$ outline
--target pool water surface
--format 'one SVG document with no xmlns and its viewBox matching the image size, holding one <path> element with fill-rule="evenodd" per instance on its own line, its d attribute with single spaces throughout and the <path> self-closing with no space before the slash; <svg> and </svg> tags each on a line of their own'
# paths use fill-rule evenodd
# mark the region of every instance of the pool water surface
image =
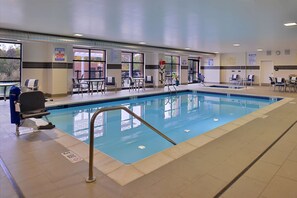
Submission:
<svg viewBox="0 0 297 198">
<path fill-rule="evenodd" d="M 177 143 L 180 143 L 211 130 L 275 102 L 277 100 L 261 97 L 247 97 L 235 95 L 218 94 L 188 91 L 175 94 L 166 94 L 109 102 L 103 102 L 96 104 L 77 106 L 66 108 L 50 110 L 51 114 L 48 117 L 59 129 L 80 140 L 89 143 L 89 127 L 91 118 L 95 111 L 103 107 L 118 106 L 125 106 L 153 126 Z M 122 110 L 116 110 L 99 114 L 95 122 L 95 148 L 105 153 L 115 159 L 127 164 L 131 164 L 156 153 L 173 146 L 172 144 L 157 134 L 128 113 Z"/>
</svg>

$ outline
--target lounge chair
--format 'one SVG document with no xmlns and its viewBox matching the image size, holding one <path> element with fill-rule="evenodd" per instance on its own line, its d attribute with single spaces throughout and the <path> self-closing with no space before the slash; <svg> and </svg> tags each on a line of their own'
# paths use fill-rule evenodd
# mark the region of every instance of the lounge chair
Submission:
<svg viewBox="0 0 297 198">
<path fill-rule="evenodd" d="M 51 113 L 47 111 L 45 107 L 45 102 L 46 100 L 42 91 L 31 91 L 29 92 L 24 92 L 19 95 L 19 98 L 17 103 L 16 104 L 18 107 L 15 109 L 19 111 L 20 121 L 20 123 L 16 123 L 16 135 L 19 136 L 20 134 L 19 127 L 22 126 L 23 121 L 30 118 L 36 118 L 36 119 L 40 118 L 45 117 L 48 122 L 48 124 L 47 125 L 39 126 L 38 125 L 37 130 L 47 129 L 51 129 L 55 127 L 51 122 L 49 122 L 46 116 L 50 114 Z"/>
</svg>

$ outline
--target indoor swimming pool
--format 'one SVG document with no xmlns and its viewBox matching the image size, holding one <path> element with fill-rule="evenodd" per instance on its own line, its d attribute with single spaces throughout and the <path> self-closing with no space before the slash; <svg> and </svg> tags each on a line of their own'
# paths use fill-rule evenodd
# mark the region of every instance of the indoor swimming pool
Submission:
<svg viewBox="0 0 297 198">
<path fill-rule="evenodd" d="M 64 108 L 50 109 L 51 114 L 48 117 L 59 129 L 80 140 L 89 143 L 89 127 L 91 118 L 95 111 L 103 107 L 120 106 L 125 106 L 153 126 L 177 143 L 180 143 L 211 130 L 259 109 L 277 101 L 278 99 L 274 98 L 245 96 L 202 92 L 184 91 L 173 94 L 166 94 L 142 97 L 132 97 L 121 100 L 101 102 L 97 104 L 82 105 L 76 106 L 75 105 Z M 123 110 L 115 110 L 106 112 L 99 114 L 95 122 L 95 148 L 115 159 L 127 164 L 131 164 L 156 153 L 173 146 L 172 144 L 157 134 L 138 120 Z"/>
</svg>

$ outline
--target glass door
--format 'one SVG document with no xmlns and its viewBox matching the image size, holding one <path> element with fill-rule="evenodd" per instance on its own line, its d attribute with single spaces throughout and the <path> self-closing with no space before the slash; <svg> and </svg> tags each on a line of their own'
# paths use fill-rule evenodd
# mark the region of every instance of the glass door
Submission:
<svg viewBox="0 0 297 198">
<path fill-rule="evenodd" d="M 199 66 L 199 59 L 188 59 L 188 83 L 196 83 L 198 82 Z"/>
</svg>

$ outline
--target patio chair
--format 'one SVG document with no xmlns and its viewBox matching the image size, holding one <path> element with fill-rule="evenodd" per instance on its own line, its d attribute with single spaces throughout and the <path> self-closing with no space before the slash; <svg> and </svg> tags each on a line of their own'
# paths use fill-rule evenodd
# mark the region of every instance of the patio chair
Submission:
<svg viewBox="0 0 297 198">
<path fill-rule="evenodd" d="M 286 91 L 286 83 L 285 78 L 280 77 L 276 77 L 275 80 L 274 91 L 277 86 L 278 88 L 278 90 L 281 91 L 281 90 Z"/>
<path fill-rule="evenodd" d="M 202 74 L 200 73 L 198 74 L 198 78 L 197 82 L 200 83 L 205 86 L 204 82 L 205 78 L 206 77 Z"/>
<path fill-rule="evenodd" d="M 294 92 L 295 90 L 296 92 L 297 81 L 297 77 L 295 76 L 291 76 L 287 84 L 287 86 L 288 86 L 290 93 L 292 88 Z"/>
<path fill-rule="evenodd" d="M 270 86 L 273 87 L 275 86 L 275 78 L 273 77 L 269 77 L 270 82 Z"/>
<path fill-rule="evenodd" d="M 51 113 L 46 110 L 45 105 L 46 100 L 44 95 L 43 92 L 39 91 L 32 91 L 28 92 L 24 92 L 20 94 L 18 100 L 16 104 L 18 106 L 19 114 L 21 123 L 17 124 L 16 131 L 16 135 L 19 136 L 20 134 L 19 127 L 22 126 L 23 121 L 30 118 L 34 118 L 38 119 L 44 117 L 45 117 L 48 123 L 47 125 L 37 126 L 37 130 L 47 129 L 51 129 L 55 127 L 47 118 L 46 116 L 50 114 Z"/>
<path fill-rule="evenodd" d="M 105 89 L 107 89 L 109 87 L 113 87 L 116 93 L 117 91 L 117 87 L 115 79 L 115 77 L 106 77 L 105 80 L 104 85 L 105 83 Z"/>
<path fill-rule="evenodd" d="M 88 83 L 82 81 L 81 83 L 77 78 L 72 78 L 72 86 L 71 95 L 73 95 L 73 90 L 76 89 L 77 89 L 79 94 L 80 92 L 83 96 L 84 90 L 88 90 L 86 91 L 89 92 L 89 87 Z"/>
<path fill-rule="evenodd" d="M 229 83 L 232 83 L 238 85 L 240 82 L 240 76 L 237 74 L 232 74 L 232 75 L 229 79 Z"/>
<path fill-rule="evenodd" d="M 145 86 L 150 85 L 154 86 L 152 87 L 155 88 L 153 80 L 153 76 L 145 76 Z"/>
<path fill-rule="evenodd" d="M 26 79 L 24 85 L 24 86 L 26 90 L 24 91 L 34 91 L 38 90 L 38 84 L 39 80 L 37 79 Z"/>
<path fill-rule="evenodd" d="M 131 88 L 132 89 L 136 90 L 136 86 L 135 82 L 132 77 L 128 77 L 129 85 L 129 93 Z"/>
<path fill-rule="evenodd" d="M 252 74 L 251 74 L 249 75 L 248 76 L 246 80 L 246 84 L 249 84 L 251 87 L 253 84 L 255 76 Z"/>
</svg>

